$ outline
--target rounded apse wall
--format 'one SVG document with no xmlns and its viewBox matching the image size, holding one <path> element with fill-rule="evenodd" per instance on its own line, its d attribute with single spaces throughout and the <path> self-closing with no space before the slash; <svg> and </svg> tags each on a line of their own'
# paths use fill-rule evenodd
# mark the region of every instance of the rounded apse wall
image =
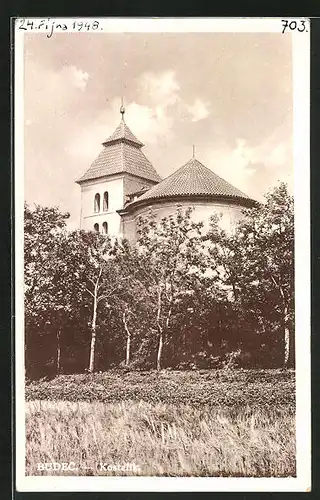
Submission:
<svg viewBox="0 0 320 500">
<path fill-rule="evenodd" d="M 179 205 L 184 211 L 189 207 L 193 208 L 191 216 L 193 220 L 198 222 L 202 221 L 204 224 L 204 230 L 208 229 L 210 217 L 214 214 L 221 215 L 220 224 L 222 228 L 228 231 L 232 231 L 236 224 L 242 218 L 242 211 L 245 207 L 239 202 L 238 204 L 233 201 L 197 200 L 186 199 L 177 201 L 164 200 L 160 200 L 146 204 L 142 206 L 132 207 L 132 213 L 122 215 L 122 227 L 123 237 L 131 241 L 136 241 L 136 226 L 139 216 L 147 217 L 150 211 L 156 216 L 157 221 L 164 217 L 174 215 Z"/>
</svg>

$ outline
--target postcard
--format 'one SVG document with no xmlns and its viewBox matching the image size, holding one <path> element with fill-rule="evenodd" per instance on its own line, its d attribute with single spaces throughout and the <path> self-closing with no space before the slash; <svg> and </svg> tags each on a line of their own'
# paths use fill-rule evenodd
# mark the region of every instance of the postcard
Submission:
<svg viewBox="0 0 320 500">
<path fill-rule="evenodd" d="M 21 491 L 311 491 L 310 320 L 310 166 L 309 162 L 310 28 L 309 19 L 253 18 L 60 18 L 17 18 L 14 22 L 14 152 L 15 268 L 15 398 L 16 490 Z"/>
</svg>

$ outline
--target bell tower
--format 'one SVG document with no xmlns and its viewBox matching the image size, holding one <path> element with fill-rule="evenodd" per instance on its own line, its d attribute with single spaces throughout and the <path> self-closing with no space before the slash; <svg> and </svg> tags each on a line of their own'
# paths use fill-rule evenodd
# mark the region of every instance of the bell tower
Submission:
<svg viewBox="0 0 320 500">
<path fill-rule="evenodd" d="M 115 236 L 122 236 L 121 217 L 117 211 L 123 209 L 128 197 L 134 193 L 151 187 L 160 182 L 161 178 L 142 151 L 144 145 L 131 131 L 125 121 L 125 108 L 122 101 L 120 109 L 121 119 L 119 124 L 111 136 L 102 143 L 103 149 L 89 168 L 76 182 L 81 186 L 81 204 L 80 229 L 92 230 Z"/>
</svg>

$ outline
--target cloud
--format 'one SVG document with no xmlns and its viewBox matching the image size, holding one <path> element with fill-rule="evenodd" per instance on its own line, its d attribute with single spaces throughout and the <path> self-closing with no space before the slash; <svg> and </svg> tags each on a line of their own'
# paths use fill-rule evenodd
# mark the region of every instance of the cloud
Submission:
<svg viewBox="0 0 320 500">
<path fill-rule="evenodd" d="M 38 64 L 32 61 L 28 61 L 26 65 L 26 88 L 32 88 L 32 99 L 26 99 L 26 120 L 39 123 L 43 126 L 50 123 L 54 126 L 54 121 L 56 117 L 66 114 L 70 110 L 71 110 L 79 98 L 78 91 L 85 92 L 89 78 L 89 74 L 76 66 L 70 65 L 62 67 L 59 71 Z M 61 123 L 58 127 L 61 128 Z"/>
<path fill-rule="evenodd" d="M 208 108 L 209 104 L 198 98 L 191 104 L 184 102 L 180 95 L 180 86 L 174 71 L 168 70 L 157 73 L 145 72 L 136 79 L 136 86 L 138 90 L 137 99 L 126 104 L 125 120 L 136 136 L 147 145 L 166 145 L 175 135 L 174 125 L 180 120 L 197 122 L 205 118 L 210 114 Z M 73 138 L 67 148 L 68 153 L 73 156 L 91 159 L 101 150 L 101 142 L 114 131 L 120 120 L 119 109 L 121 99 L 120 95 L 109 102 L 106 108 L 88 125 L 82 131 L 78 130 L 77 136 Z M 89 75 L 73 67 L 68 67 L 69 84 L 71 80 L 74 84 L 85 86 Z"/>
<path fill-rule="evenodd" d="M 118 125 L 120 120 L 119 105 L 121 101 L 120 96 L 111 101 L 107 107 L 97 116 L 94 122 L 89 126 L 87 125 L 82 131 L 78 131 L 77 136 L 73 138 L 67 148 L 68 154 L 85 159 L 88 161 L 93 160 L 102 148 L 101 144 L 115 129 Z M 135 101 L 130 103 L 126 106 L 125 119 L 126 122 L 136 137 L 147 145 L 152 145 L 157 144 L 162 141 L 167 141 L 172 132 L 174 121 L 172 117 L 168 116 L 163 107 L 160 105 L 154 108 L 139 104 Z"/>
<path fill-rule="evenodd" d="M 173 71 L 164 71 L 158 73 L 144 72 L 137 78 L 136 85 L 138 92 L 138 99 L 125 104 L 125 120 L 136 136 L 147 145 L 156 145 L 160 143 L 166 143 L 173 135 L 174 130 L 175 114 L 173 107 L 182 102 L 179 94 L 180 86 Z M 119 123 L 120 117 L 119 110 L 121 99 L 120 95 L 111 100 L 103 111 L 95 118 L 94 122 L 81 131 L 78 131 L 77 137 L 73 138 L 67 148 L 68 153 L 78 157 L 82 156 L 90 160 L 101 150 L 101 143 L 107 136 L 111 134 Z M 79 71 L 69 67 L 68 76 L 74 83 L 75 76 L 82 82 L 86 83 L 87 79 L 86 73 L 79 74 Z"/>
<path fill-rule="evenodd" d="M 75 66 L 67 66 L 62 69 L 58 78 L 60 76 L 69 87 L 74 87 L 83 91 L 85 90 L 88 82 L 89 77 L 88 73 L 83 71 Z"/>
<path fill-rule="evenodd" d="M 214 149 L 207 149 L 204 153 L 204 163 L 216 173 L 223 178 L 239 189 L 245 192 L 248 191 L 254 171 L 251 164 L 252 158 L 252 149 L 247 145 L 245 140 L 239 138 L 236 142 L 236 146 L 233 150 L 226 146 L 221 146 Z"/>
<path fill-rule="evenodd" d="M 203 162 L 216 173 L 249 196 L 262 200 L 264 193 L 281 179 L 288 183 L 289 189 L 292 189 L 293 183 L 292 149 L 291 142 L 282 132 L 282 126 L 275 131 L 261 143 L 257 145 L 253 145 L 247 140 L 243 138 L 236 138 L 236 147 L 232 149 L 226 145 L 215 148 L 204 149 L 202 157 Z"/>
<path fill-rule="evenodd" d="M 140 95 L 144 102 L 148 102 L 148 105 L 141 105 L 135 102 L 129 104 L 127 108 L 130 119 L 130 123 L 134 123 L 136 132 L 140 134 L 144 141 L 150 144 L 154 144 L 166 141 L 173 136 L 174 114 L 174 109 L 181 101 L 180 94 L 180 85 L 178 82 L 174 71 L 168 70 L 159 73 L 145 72 L 137 79 L 137 87 Z"/>
<path fill-rule="evenodd" d="M 191 122 L 195 122 L 199 121 L 208 117 L 210 113 L 208 109 L 208 105 L 198 98 L 196 100 L 193 105 L 188 105 L 187 103 L 186 107 L 188 111 L 191 116 Z"/>
<path fill-rule="evenodd" d="M 269 169 L 273 169 L 281 167 L 290 162 L 292 163 L 292 142 L 291 138 L 281 133 L 281 129 L 280 126 L 277 130 L 268 137 L 253 150 L 253 159 L 258 162 L 258 161 L 262 161 L 266 164 Z"/>
<path fill-rule="evenodd" d="M 125 120 L 136 136 L 148 146 L 154 149 L 160 146 L 172 145 L 179 121 L 190 122 L 198 122 L 208 117 L 210 113 L 210 104 L 202 99 L 196 98 L 191 104 L 183 100 L 180 93 L 181 89 L 175 72 L 170 70 L 156 73 L 144 72 L 136 79 L 136 87 L 138 91 L 134 100 L 126 104 Z M 201 148 L 201 161 L 218 174 L 247 194 L 258 198 L 268 187 L 276 182 L 279 170 L 289 178 L 291 172 L 290 168 L 291 146 L 288 136 L 286 124 L 282 124 L 259 144 L 255 144 L 242 137 L 238 137 L 232 150 L 228 144 L 220 144 L 214 147 Z M 71 138 L 66 148 L 67 154 L 76 159 L 79 170 L 79 175 L 87 168 L 87 164 L 95 158 L 101 149 L 103 140 L 114 131 L 120 120 L 119 110 L 121 99 L 120 95 L 110 101 L 94 120 L 82 127 L 77 129 L 77 135 Z M 71 66 L 65 72 L 69 87 L 72 85 L 84 89 L 89 77 L 87 73 Z"/>
<path fill-rule="evenodd" d="M 85 127 L 82 118 L 83 109 L 79 104 L 79 95 L 82 103 L 90 74 L 79 66 L 65 64 L 58 69 L 38 62 L 40 61 L 26 58 L 25 69 L 25 98 L 24 102 L 25 112 L 25 195 L 27 200 L 44 205 L 52 205 L 59 204 L 62 210 L 72 211 L 73 207 L 78 203 L 78 187 L 73 183 L 77 175 L 78 157 L 74 164 L 66 152 L 70 139 Z M 76 224 L 78 221 L 78 212 L 76 209 L 75 214 Z M 84 164 L 79 167 L 84 169 Z"/>
<path fill-rule="evenodd" d="M 173 131 L 174 119 L 166 113 L 164 108 L 162 105 L 158 105 L 153 109 L 147 106 L 142 106 L 134 102 L 129 104 L 127 108 L 128 114 L 128 124 L 132 123 L 132 127 L 134 124 L 134 132 L 141 140 L 147 144 L 156 144 L 163 141 L 167 141 L 168 138 L 172 136 Z"/>
<path fill-rule="evenodd" d="M 160 106 L 163 108 L 171 106 L 180 100 L 179 94 L 180 86 L 176 79 L 175 71 L 163 71 L 165 72 L 158 73 L 146 72 L 141 75 L 138 81 L 138 87 L 142 95 L 148 98 L 148 99 L 153 105 Z"/>
<path fill-rule="evenodd" d="M 158 118 L 169 117 L 177 119 L 182 117 L 193 122 L 199 121 L 208 117 L 210 113 L 208 108 L 210 104 L 197 97 L 192 105 L 182 99 L 180 93 L 181 87 L 177 79 L 175 72 L 171 70 L 167 70 L 159 73 L 146 72 L 141 75 L 138 80 L 138 88 L 143 99 L 148 102 L 150 107 Z M 168 124 L 172 122 L 169 120 Z"/>
</svg>

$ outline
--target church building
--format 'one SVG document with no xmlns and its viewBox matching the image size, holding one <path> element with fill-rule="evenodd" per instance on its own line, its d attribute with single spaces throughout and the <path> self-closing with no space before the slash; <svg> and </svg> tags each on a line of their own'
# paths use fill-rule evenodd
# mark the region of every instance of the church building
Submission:
<svg viewBox="0 0 320 500">
<path fill-rule="evenodd" d="M 192 217 L 199 221 L 208 222 L 211 215 L 217 212 L 221 217 L 221 224 L 230 231 L 241 217 L 241 209 L 255 206 L 255 201 L 217 175 L 193 156 L 188 162 L 163 180 L 142 151 L 144 144 L 137 139 L 126 124 L 124 119 L 125 109 L 120 106 L 121 120 L 119 125 L 111 136 L 103 142 L 103 148 L 99 155 L 86 172 L 76 182 L 81 186 L 81 203 L 80 228 L 126 238 L 134 243 L 136 236 L 136 223 L 139 216 L 147 215 L 152 210 L 158 220 L 175 212 L 178 206 L 194 208 Z"/>
</svg>

